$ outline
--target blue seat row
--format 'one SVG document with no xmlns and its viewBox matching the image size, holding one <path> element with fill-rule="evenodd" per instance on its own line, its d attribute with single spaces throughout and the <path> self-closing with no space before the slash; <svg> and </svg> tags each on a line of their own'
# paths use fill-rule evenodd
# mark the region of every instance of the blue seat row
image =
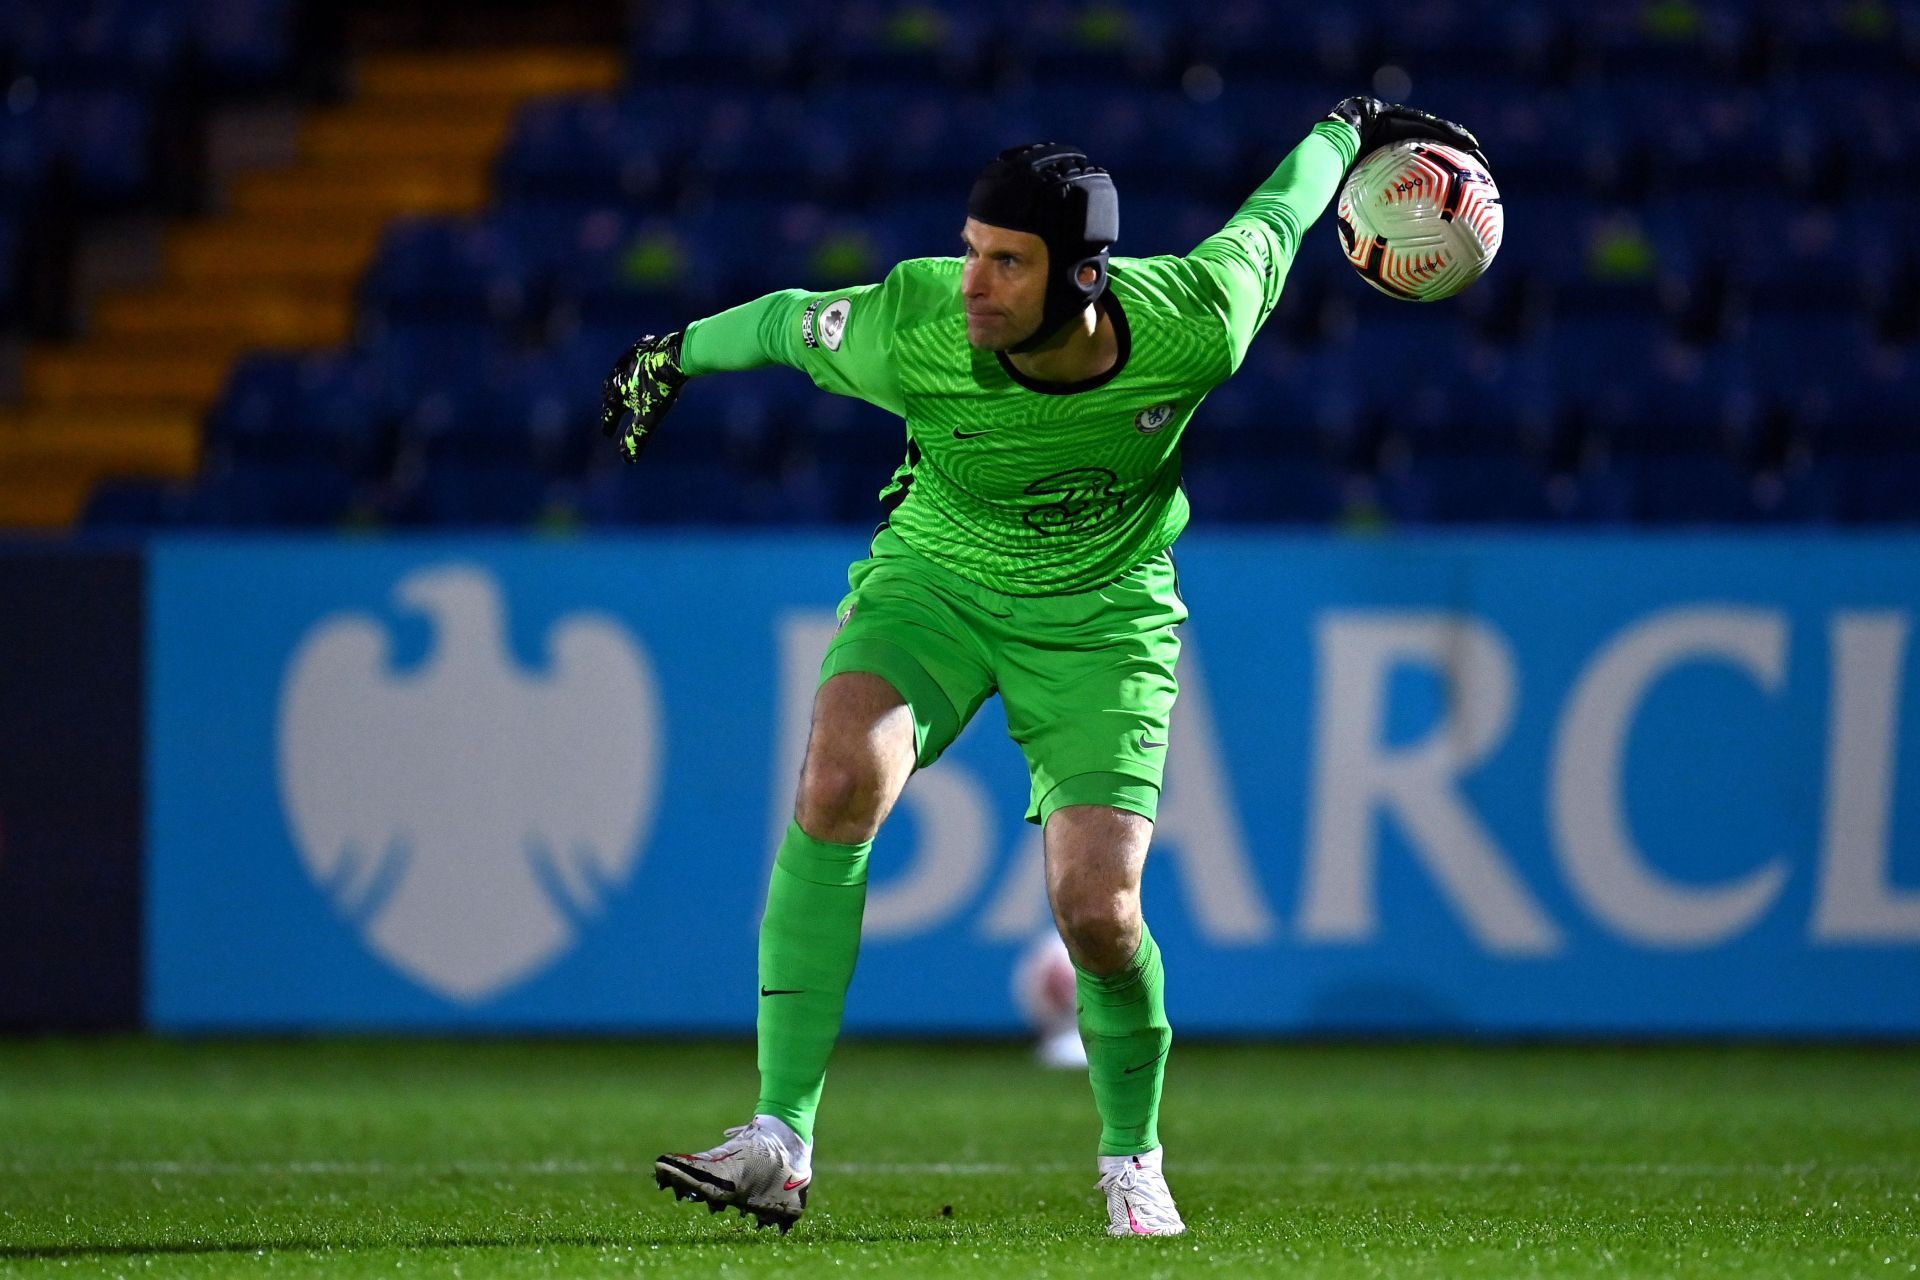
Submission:
<svg viewBox="0 0 1920 1280">
<path fill-rule="evenodd" d="M 82 202 L 98 205 L 121 205 L 143 193 L 153 174 L 152 135 L 154 116 L 152 100 L 146 94 L 119 88 L 41 88 L 37 82 L 16 80 L 0 110 L 0 198 L 15 206 L 27 205 L 60 168 L 70 177 Z"/>
<path fill-rule="evenodd" d="M 1272 73 L 1222 80 L 1208 93 L 1049 84 L 966 92 L 919 84 L 858 84 L 782 92 L 743 79 L 674 87 L 645 81 L 617 97 L 560 98 L 525 107 L 498 165 L 502 193 L 649 200 L 693 186 L 744 194 L 858 201 L 873 192 L 919 194 L 963 186 L 986 158 L 1019 139 L 1073 140 L 1115 171 L 1124 191 L 1174 190 L 1203 195 L 1243 194 L 1328 107 L 1355 87 L 1351 81 Z M 1612 79 L 1569 89 L 1512 86 L 1450 67 L 1414 71 L 1396 94 L 1472 125 L 1485 145 L 1497 178 L 1519 190 L 1635 193 L 1637 188 L 1739 192 L 1779 189 L 1830 200 L 1855 192 L 1892 194 L 1920 146 L 1913 72 L 1806 76 L 1773 88 L 1679 84 L 1660 78 Z"/>
<path fill-rule="evenodd" d="M 544 327 L 557 315 L 592 326 L 668 327 L 774 289 L 874 282 L 901 258 L 955 253 L 962 211 L 959 196 L 898 200 L 866 213 L 821 204 L 740 198 L 704 202 L 671 214 L 617 205 L 518 202 L 476 219 L 411 221 L 392 228 L 361 288 L 369 315 L 403 323 L 489 319 L 502 326 Z M 1915 252 L 1893 200 L 1860 200 L 1834 209 L 1759 194 L 1736 209 L 1674 198 L 1604 212 L 1572 197 L 1530 196 L 1511 208 L 1506 241 L 1488 282 L 1466 298 L 1456 315 L 1478 321 L 1489 306 L 1521 306 L 1516 289 L 1566 317 L 1608 313 L 1645 323 L 1709 307 L 1716 287 L 1741 309 L 1871 315 L 1891 309 L 1912 289 Z M 1120 253 L 1184 252 L 1225 223 L 1231 204 L 1145 193 L 1124 198 Z M 1326 295 L 1353 289 L 1328 222 L 1313 229 L 1291 269 L 1283 309 L 1323 306 Z"/>
<path fill-rule="evenodd" d="M 1911 5 L 1731 2 L 1584 4 L 1568 0 L 1515 4 L 1476 0 L 1431 0 L 1418 6 L 1371 2 L 1330 6 L 1290 0 L 1234 0 L 1200 7 L 1153 0 L 1097 5 L 1048 0 L 989 3 L 706 3 L 678 0 L 650 5 L 632 34 L 636 68 L 645 75 L 709 80 L 746 70 L 756 79 L 919 79 L 936 76 L 969 83 L 1013 73 L 1110 81 L 1117 77 L 1157 78 L 1199 61 L 1231 69 L 1283 61 L 1336 70 L 1428 55 L 1501 73 L 1578 69 L 1610 74 L 1639 71 L 1736 76 L 1760 68 L 1901 66 L 1911 55 L 1912 33 L 1920 27 Z"/>
<path fill-rule="evenodd" d="M 1711 457 L 1746 468 L 1772 466 L 1790 455 L 1824 459 L 1900 453 L 1910 438 L 1911 406 L 1920 400 L 1920 350 L 1887 346 L 1847 327 L 1808 329 L 1783 319 L 1756 322 L 1740 339 L 1704 349 L 1683 347 L 1624 323 L 1564 323 L 1523 345 L 1497 347 L 1435 325 L 1431 312 L 1381 312 L 1338 341 L 1303 347 L 1263 336 L 1234 378 L 1212 393 L 1188 440 L 1187 455 L 1202 462 L 1322 461 L 1370 469 L 1398 451 L 1424 466 L 1449 458 L 1504 454 L 1568 471 L 1600 452 L 1617 459 Z M 507 458 L 552 477 L 579 474 L 606 451 L 595 433 L 601 377 L 631 336 L 624 330 L 584 330 L 554 349 L 519 349 L 490 328 L 437 326 L 392 331 L 370 348 L 297 357 L 257 356 L 242 362 L 206 423 L 210 457 L 332 467 L 369 482 L 420 462 L 496 463 Z M 656 450 L 690 463 L 716 461 L 752 474 L 798 458 L 865 459 L 882 479 L 903 444 L 897 421 L 867 405 L 818 392 L 798 373 L 772 369 L 693 382 Z"/>
<path fill-rule="evenodd" d="M 164 83 L 191 59 L 197 77 L 219 83 L 263 83 L 285 67 L 291 55 L 291 32 L 296 0 L 87 0 L 83 3 L 48 3 L 44 0 L 5 0 L 0 5 L 0 59 L 15 76 L 26 75 L 57 83 L 149 91 Z"/>
<path fill-rule="evenodd" d="M 779 467 L 743 469 L 720 458 L 649 457 L 644 466 L 605 465 L 560 478 L 512 457 L 446 456 L 409 472 L 404 483 L 372 484 L 343 467 L 250 459 L 210 469 L 190 489 L 137 480 L 109 482 L 95 494 L 84 519 L 89 528 L 393 525 L 490 526 L 866 522 L 880 515 L 875 497 L 890 468 L 882 457 L 790 456 Z M 1182 480 L 1199 521 L 1320 524 L 1373 519 L 1412 524 L 1539 524 L 1920 523 L 1920 449 L 1892 454 L 1795 462 L 1760 471 L 1714 456 L 1651 457 L 1558 470 L 1510 453 L 1450 456 L 1365 470 L 1317 459 L 1291 459 L 1256 468 L 1241 462 L 1191 461 Z"/>
</svg>

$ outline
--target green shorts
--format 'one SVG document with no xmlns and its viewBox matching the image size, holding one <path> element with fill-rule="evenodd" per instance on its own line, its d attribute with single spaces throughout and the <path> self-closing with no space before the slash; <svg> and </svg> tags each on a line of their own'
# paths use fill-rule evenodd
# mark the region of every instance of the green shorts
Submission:
<svg viewBox="0 0 1920 1280">
<path fill-rule="evenodd" d="M 935 762 L 991 694 L 1000 693 L 1010 735 L 1025 753 L 1032 781 L 1027 820 L 1041 824 L 1066 805 L 1104 804 L 1155 818 L 1171 714 L 1177 694 L 1178 625 L 1188 617 L 1170 554 L 1163 550 L 1109 585 L 1075 594 L 1028 597 L 1002 595 L 946 570 L 913 551 L 890 527 L 881 527 L 868 557 L 849 569 L 850 592 L 839 605 L 840 627 L 823 660 L 821 682 L 848 671 L 884 677 L 906 700 L 914 716 L 919 768 Z"/>
</svg>

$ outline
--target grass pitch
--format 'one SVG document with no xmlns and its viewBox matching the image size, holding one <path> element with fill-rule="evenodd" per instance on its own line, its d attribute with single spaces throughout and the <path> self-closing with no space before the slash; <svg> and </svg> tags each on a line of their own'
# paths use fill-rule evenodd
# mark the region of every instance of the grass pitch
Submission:
<svg viewBox="0 0 1920 1280">
<path fill-rule="evenodd" d="M 186 1044 L 129 1041 L 0 1043 L 0 1274 L 136 1276 L 318 1275 L 553 1276 L 592 1275 L 1183 1276 L 1910 1276 L 1920 1269 L 1920 1050 L 1175 1046 L 1163 1123 L 1170 1178 L 1192 1232 L 1175 1240 L 1107 1240 L 1094 1184 L 1092 1103 L 1083 1077 L 1041 1072 L 1014 1046 L 844 1045 L 831 1075 L 809 1214 L 789 1238 L 676 1201 L 652 1185 L 653 1154 L 706 1145 L 743 1118 L 755 1093 L 751 1049 L 743 1045 L 347 1042 Z"/>
</svg>

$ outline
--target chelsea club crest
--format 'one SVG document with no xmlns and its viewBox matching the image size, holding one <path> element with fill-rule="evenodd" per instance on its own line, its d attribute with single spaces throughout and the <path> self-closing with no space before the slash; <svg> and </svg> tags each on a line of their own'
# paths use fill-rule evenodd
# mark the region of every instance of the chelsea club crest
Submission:
<svg viewBox="0 0 1920 1280">
<path fill-rule="evenodd" d="M 1143 434 L 1154 434 L 1164 428 L 1173 418 L 1175 411 L 1175 405 L 1171 403 L 1161 403 L 1143 410 L 1136 416 L 1135 423 L 1136 429 Z"/>
</svg>

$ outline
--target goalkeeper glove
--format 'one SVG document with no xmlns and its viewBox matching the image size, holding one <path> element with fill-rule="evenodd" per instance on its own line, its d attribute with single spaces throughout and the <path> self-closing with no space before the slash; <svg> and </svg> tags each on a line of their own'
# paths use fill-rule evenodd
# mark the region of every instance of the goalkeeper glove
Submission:
<svg viewBox="0 0 1920 1280">
<path fill-rule="evenodd" d="M 682 334 L 677 332 L 659 338 L 649 334 L 638 341 L 622 356 L 604 382 L 601 410 L 601 433 L 610 439 L 618 437 L 621 453 L 629 463 L 637 461 L 653 431 L 667 413 L 687 377 L 681 365 Z"/>
<path fill-rule="evenodd" d="M 1387 103 L 1370 96 L 1352 96 L 1336 105 L 1326 118 L 1346 122 L 1357 131 L 1360 142 L 1355 164 L 1380 147 L 1406 140 L 1431 141 L 1463 151 L 1485 166 L 1487 162 L 1479 143 L 1472 133 L 1460 126 L 1430 113 L 1401 105 Z"/>
</svg>

